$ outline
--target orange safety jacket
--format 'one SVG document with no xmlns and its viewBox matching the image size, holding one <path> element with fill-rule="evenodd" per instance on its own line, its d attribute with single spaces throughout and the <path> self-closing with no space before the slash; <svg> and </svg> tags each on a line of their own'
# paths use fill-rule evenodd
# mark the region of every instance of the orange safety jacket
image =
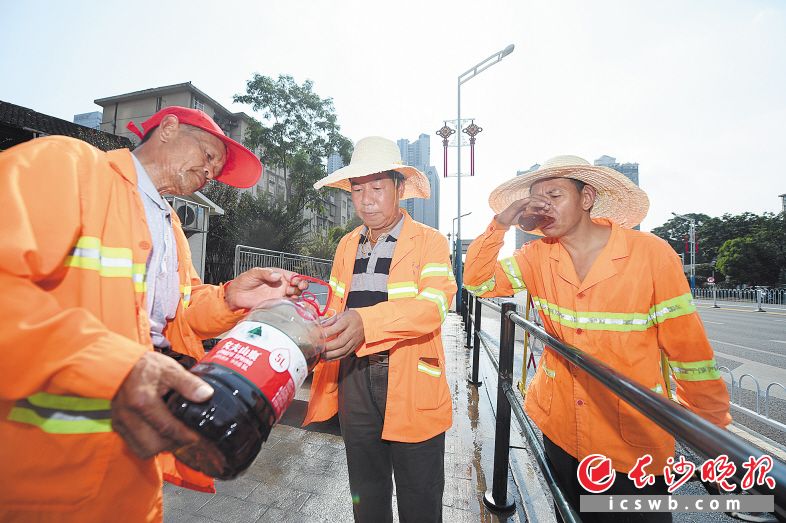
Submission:
<svg viewBox="0 0 786 523">
<path fill-rule="evenodd" d="M 467 253 L 464 281 L 468 291 L 480 296 L 508 296 L 527 289 L 547 332 L 599 359 L 618 371 L 660 394 L 667 394 L 661 366 L 661 350 L 667 355 L 676 384 L 677 398 L 683 405 L 716 425 L 724 426 L 731 422 L 727 389 L 719 374 L 713 352 L 694 304 L 678 258 L 669 245 L 652 234 L 621 228 L 607 219 L 593 220 L 611 227 L 611 236 L 583 281 L 579 281 L 571 257 L 556 238 L 543 238 L 526 244 L 510 257 L 497 261 L 507 228 L 494 221 L 470 246 Z M 588 375 L 547 347 L 544 351 L 526 395 L 525 409 L 545 435 L 561 448 L 579 460 L 591 454 L 599 453 L 611 458 L 615 469 L 627 473 L 641 455 L 650 454 L 654 460 L 646 471 L 661 476 L 667 460 L 674 452 L 674 438 Z"/>
<path fill-rule="evenodd" d="M 369 307 L 355 309 L 361 316 L 366 340 L 355 352 L 360 357 L 383 351 L 389 351 L 389 379 L 382 439 L 403 442 L 421 442 L 446 431 L 452 424 L 452 404 L 445 374 L 445 357 L 441 337 L 441 327 L 456 291 L 456 283 L 452 272 L 446 238 L 436 230 L 415 221 L 404 210 L 404 222 L 391 262 L 388 283 L 388 301 Z M 309 404 L 304 424 L 329 419 L 338 412 L 338 378 L 340 361 L 319 362 L 314 371 Z M 349 293 L 362 225 L 342 238 L 336 251 L 330 281 L 333 292 L 328 307 L 339 313 L 344 310 Z"/>
<path fill-rule="evenodd" d="M 133 366 L 146 351 L 152 350 L 145 298 L 145 266 L 152 245 L 130 152 L 124 149 L 105 153 L 81 141 L 64 137 L 46 137 L 22 144 L 0 154 L 0 224 L 3 240 L 0 244 L 0 280 L 2 311 L 0 318 L 0 366 L 6 375 L 0 381 L 0 458 L 7 479 L 0 491 L 0 521 L 111 521 L 161 521 L 162 465 L 169 467 L 175 481 L 179 470 L 205 490 L 213 489 L 210 479 L 182 466 L 175 468 L 173 458 L 139 460 L 111 427 L 111 400 Z M 172 212 L 182 294 L 176 315 L 164 332 L 175 350 L 199 359 L 204 354 L 200 340 L 229 329 L 241 316 L 225 306 L 222 287 L 201 285 L 192 266 L 189 248 L 176 214 Z"/>
</svg>

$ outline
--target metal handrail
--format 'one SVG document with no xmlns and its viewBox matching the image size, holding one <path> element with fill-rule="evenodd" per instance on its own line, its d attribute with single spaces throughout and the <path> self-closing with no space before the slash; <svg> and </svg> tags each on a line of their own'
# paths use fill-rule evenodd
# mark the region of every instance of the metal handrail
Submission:
<svg viewBox="0 0 786 523">
<path fill-rule="evenodd" d="M 581 521 L 579 516 L 569 503 L 560 487 L 540 441 L 538 438 L 532 422 L 525 413 L 517 399 L 512 385 L 503 379 L 502 385 L 508 405 L 512 407 L 512 411 L 520 427 L 519 433 L 524 436 L 533 452 L 539 467 L 551 492 L 555 505 L 562 516 L 565 523 L 576 523 Z M 485 351 L 496 372 L 500 375 L 500 365 L 495 356 L 489 347 L 489 343 L 495 341 L 489 334 L 482 332 L 475 332 L 476 340 L 475 350 L 478 342 L 482 343 Z M 502 308 L 491 302 L 475 298 L 477 304 L 484 306 L 492 306 L 489 308 L 498 309 L 500 313 Z M 478 359 L 476 352 L 473 364 L 475 366 Z M 499 485 L 503 484 L 495 473 Z"/>
<path fill-rule="evenodd" d="M 720 428 L 697 415 L 623 375 L 592 356 L 555 338 L 539 327 L 514 313 L 508 313 L 511 320 L 548 344 L 550 348 L 586 372 L 652 421 L 706 458 L 714 458 L 724 454 L 737 465 L 738 474 L 743 470 L 742 465 L 750 456 L 759 454 L 762 450 L 730 432 Z M 770 473 L 777 485 L 774 493 L 776 513 L 786 518 L 786 464 L 773 458 L 774 465 Z M 751 490 L 761 494 L 772 494 L 769 490 L 754 485 Z"/>
<path fill-rule="evenodd" d="M 501 330 L 505 331 L 507 323 L 522 327 L 535 337 L 548 344 L 549 348 L 593 377 L 612 392 L 652 421 L 707 459 L 725 455 L 738 467 L 736 476 L 739 481 L 744 469 L 742 465 L 749 457 L 761 454 L 761 450 L 733 433 L 718 427 L 676 403 L 628 378 L 592 356 L 552 336 L 534 323 L 515 313 L 514 305 L 506 303 L 501 308 Z M 773 468 L 769 473 L 776 483 L 776 488 L 772 491 L 757 485 L 750 488 L 753 492 L 766 495 L 773 494 L 776 514 L 786 519 L 786 464 L 773 456 Z M 504 353 L 513 355 L 513 335 L 500 335 L 500 358 Z M 499 379 L 499 389 L 510 413 L 511 398 L 504 395 L 506 371 L 500 360 Z M 494 482 L 499 476 L 507 482 L 507 468 L 498 474 L 495 458 Z M 557 505 L 564 519 L 568 520 L 572 516 Z M 482 298 L 481 305 L 490 307 L 491 303 Z M 504 406 L 500 404 L 498 395 L 497 412 L 502 411 Z M 548 484 L 553 493 L 560 486 Z M 541 450 L 539 442 L 535 441 L 534 449 Z M 504 449 L 506 462 L 508 457 L 508 449 Z M 503 339 L 509 346 L 503 347 Z M 527 433 L 524 423 L 523 430 Z"/>
</svg>

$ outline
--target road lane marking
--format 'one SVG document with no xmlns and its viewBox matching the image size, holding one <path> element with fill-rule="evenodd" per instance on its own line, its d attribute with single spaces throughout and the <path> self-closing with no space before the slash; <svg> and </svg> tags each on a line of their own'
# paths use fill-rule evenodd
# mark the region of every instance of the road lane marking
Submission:
<svg viewBox="0 0 786 523">
<path fill-rule="evenodd" d="M 783 357 L 783 355 L 766 350 L 753 348 L 751 347 L 736 344 L 719 340 L 707 339 L 712 343 L 719 343 L 743 349 L 750 350 L 767 354 L 773 356 L 778 356 Z"/>
<path fill-rule="evenodd" d="M 780 340 L 769 340 L 769 341 L 777 343 L 781 343 L 786 344 L 786 341 Z"/>
<path fill-rule="evenodd" d="M 704 319 L 703 321 L 704 323 L 708 323 L 720 325 L 725 325 L 725 323 L 721 322 L 717 322 Z"/>
<path fill-rule="evenodd" d="M 709 309 L 717 311 L 731 311 L 762 314 L 754 309 L 742 309 L 724 306 L 719 308 L 715 308 L 710 305 L 697 305 L 697 308 L 705 309 Z M 771 315 L 786 316 L 786 312 L 776 312 L 784 309 L 765 309 L 767 315 Z"/>
</svg>

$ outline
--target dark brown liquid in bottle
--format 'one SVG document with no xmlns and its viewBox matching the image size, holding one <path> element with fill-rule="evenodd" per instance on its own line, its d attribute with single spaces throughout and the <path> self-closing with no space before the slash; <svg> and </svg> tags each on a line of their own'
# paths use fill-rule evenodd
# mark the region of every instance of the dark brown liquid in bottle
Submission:
<svg viewBox="0 0 786 523">
<path fill-rule="evenodd" d="M 537 230 L 554 222 L 554 218 L 550 216 L 542 214 L 524 214 L 519 219 L 518 224 L 523 230 L 528 231 Z"/>
<path fill-rule="evenodd" d="M 173 451 L 176 457 L 190 467 L 216 478 L 232 480 L 251 465 L 276 422 L 287 408 L 301 382 L 294 383 L 293 393 L 283 406 L 279 397 L 287 394 L 272 393 L 268 383 L 254 381 L 227 364 L 209 361 L 209 357 L 228 340 L 233 340 L 234 328 L 225 339 L 217 345 L 205 359 L 192 368 L 191 372 L 210 384 L 214 390 L 213 396 L 204 403 L 191 402 L 177 392 L 168 397 L 167 404 L 173 414 L 200 436 L 199 442 Z M 287 337 L 301 352 L 309 372 L 318 363 L 325 349 L 325 337 L 317 317 L 309 306 L 286 299 L 267 300 L 249 313 L 244 320 L 260 326 L 258 335 L 263 341 L 262 328 L 267 332 L 276 331 Z M 258 346 L 244 340 L 248 347 L 260 352 L 253 363 L 269 360 L 267 349 L 272 348 L 261 341 Z M 235 329 L 242 330 L 245 323 L 241 322 Z M 264 375 L 274 381 L 271 374 Z"/>
</svg>

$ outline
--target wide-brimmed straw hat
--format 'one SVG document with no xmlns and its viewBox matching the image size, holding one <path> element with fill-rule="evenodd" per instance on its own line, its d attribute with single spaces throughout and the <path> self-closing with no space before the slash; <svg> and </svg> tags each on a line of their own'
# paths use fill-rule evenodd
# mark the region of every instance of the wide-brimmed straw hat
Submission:
<svg viewBox="0 0 786 523">
<path fill-rule="evenodd" d="M 505 182 L 493 190 L 489 198 L 489 204 L 495 213 L 499 214 L 513 202 L 529 196 L 531 184 L 549 178 L 570 178 L 578 180 L 594 187 L 597 193 L 596 199 L 590 215 L 595 218 L 605 217 L 625 228 L 633 228 L 643 220 L 649 208 L 649 200 L 645 192 L 622 174 L 608 167 L 591 165 L 588 161 L 576 156 L 565 155 L 550 159 L 536 170 L 515 177 Z M 536 234 L 544 234 L 539 231 L 531 231 Z"/>
<path fill-rule="evenodd" d="M 349 165 L 335 171 L 314 184 L 314 188 L 318 189 L 326 186 L 340 189 L 350 192 L 351 188 L 350 179 L 362 177 L 386 171 L 395 170 L 404 176 L 404 191 L 402 199 L 415 198 L 430 198 L 430 187 L 428 179 L 420 170 L 403 164 L 398 146 L 391 140 L 381 137 L 368 137 L 360 140 L 356 143 Z"/>
</svg>

